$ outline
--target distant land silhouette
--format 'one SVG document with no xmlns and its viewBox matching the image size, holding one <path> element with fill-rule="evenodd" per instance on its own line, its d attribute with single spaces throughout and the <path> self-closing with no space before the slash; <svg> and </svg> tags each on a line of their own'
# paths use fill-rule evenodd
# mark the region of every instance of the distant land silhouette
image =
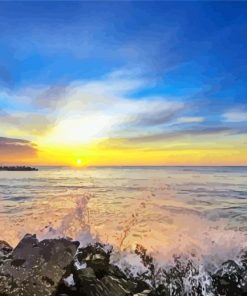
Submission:
<svg viewBox="0 0 247 296">
<path fill-rule="evenodd" d="M 26 166 L 0 166 L 0 171 L 38 171 L 38 169 L 36 168 L 34 168 Z"/>
</svg>

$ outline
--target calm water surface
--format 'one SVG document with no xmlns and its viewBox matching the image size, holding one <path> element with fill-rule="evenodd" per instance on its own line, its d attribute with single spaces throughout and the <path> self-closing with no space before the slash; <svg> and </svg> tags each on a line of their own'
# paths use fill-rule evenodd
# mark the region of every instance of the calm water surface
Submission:
<svg viewBox="0 0 247 296">
<path fill-rule="evenodd" d="M 123 250 L 134 248 L 137 242 L 143 244 L 149 251 L 158 256 L 167 260 L 175 253 L 195 253 L 201 258 L 213 256 L 215 261 L 235 256 L 239 250 L 246 247 L 247 219 L 247 167 L 153 167 L 145 168 L 137 167 L 131 168 L 123 167 L 121 168 L 89 168 L 80 170 L 67 168 L 42 168 L 37 172 L 0 172 L 0 228 L 1 238 L 15 245 L 26 232 L 37 233 L 40 238 L 58 236 L 69 236 L 84 242 L 96 239 L 113 244 Z"/>
</svg>

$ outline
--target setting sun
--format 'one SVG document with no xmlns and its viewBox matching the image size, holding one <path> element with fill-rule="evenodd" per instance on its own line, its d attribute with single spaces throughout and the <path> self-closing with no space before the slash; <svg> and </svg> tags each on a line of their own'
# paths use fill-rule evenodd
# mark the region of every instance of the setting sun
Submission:
<svg viewBox="0 0 247 296">
<path fill-rule="evenodd" d="M 77 159 L 76 162 L 76 163 L 79 167 L 82 163 L 81 159 Z"/>
<path fill-rule="evenodd" d="M 29 1 L 0 1 L 0 273 L 0 296 L 116 295 L 195 296 L 247 296 L 247 51 L 247 1 L 155 1 L 116 1 Z"/>
</svg>

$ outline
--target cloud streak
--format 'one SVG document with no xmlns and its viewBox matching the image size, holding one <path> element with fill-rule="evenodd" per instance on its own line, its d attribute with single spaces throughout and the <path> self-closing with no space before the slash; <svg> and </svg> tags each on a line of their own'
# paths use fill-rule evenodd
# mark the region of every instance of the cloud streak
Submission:
<svg viewBox="0 0 247 296">
<path fill-rule="evenodd" d="M 14 160 L 17 157 L 23 158 L 29 157 L 27 158 L 33 157 L 36 155 L 37 151 L 37 146 L 30 141 L 22 139 L 9 138 L 5 137 L 0 137 L 0 150 L 1 160 L 4 161 L 4 157 L 13 157 Z"/>
<path fill-rule="evenodd" d="M 193 141 L 193 137 L 212 137 L 218 135 L 223 135 L 227 138 L 233 135 L 239 136 L 246 133 L 245 129 L 237 127 L 233 124 L 239 116 L 234 113 L 217 115 L 227 120 L 215 123 L 207 119 L 207 115 L 202 109 L 202 115 L 199 111 L 200 103 L 193 105 L 183 97 L 159 95 L 155 96 L 145 95 L 146 91 L 155 85 L 154 81 L 137 72 L 125 69 L 112 72 L 97 79 L 74 81 L 66 84 L 56 85 L 44 85 L 24 87 L 16 92 L 4 93 L 8 98 L 8 103 L 15 106 L 15 110 L 11 111 L 7 109 L 0 112 L 1 125 L 0 134 L 6 136 L 14 136 L 18 138 L 21 130 L 22 135 L 40 145 L 83 145 L 95 141 L 101 141 L 108 139 L 114 142 L 114 146 L 122 147 L 123 142 L 133 145 L 133 149 L 140 144 L 149 145 L 166 141 L 174 142 L 185 139 Z M 239 117 L 245 119 L 244 114 Z M 12 134 L 7 134 L 9 129 Z M 20 144 L 15 144 L 21 149 Z M 23 107 L 26 111 L 20 110 Z M 224 121 L 228 122 L 224 126 Z"/>
<path fill-rule="evenodd" d="M 231 111 L 229 112 L 228 112 L 223 115 L 225 120 L 225 121 L 230 122 L 236 123 L 241 122 L 247 122 L 247 112 L 239 111 Z"/>
<path fill-rule="evenodd" d="M 122 139 L 122 141 L 124 141 L 132 143 L 144 143 L 157 142 L 169 140 L 173 140 L 178 138 L 182 139 L 188 137 L 192 139 L 196 136 L 202 137 L 207 136 L 223 135 L 223 134 L 227 135 L 231 135 L 243 133 L 247 133 L 247 131 L 240 130 L 234 129 L 230 127 L 196 127 L 198 128 L 189 129 L 185 129 L 174 131 L 174 130 L 157 133 L 148 134 L 140 136 Z"/>
</svg>

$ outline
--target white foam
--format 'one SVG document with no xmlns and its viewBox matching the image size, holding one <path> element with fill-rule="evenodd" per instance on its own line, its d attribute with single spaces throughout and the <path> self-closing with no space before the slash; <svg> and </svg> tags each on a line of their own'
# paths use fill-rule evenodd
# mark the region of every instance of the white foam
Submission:
<svg viewBox="0 0 247 296">
<path fill-rule="evenodd" d="M 77 260 L 76 259 L 74 264 L 77 269 L 78 270 L 85 269 L 87 265 L 85 264 L 87 263 L 82 262 L 84 263 L 81 263 Z"/>
<path fill-rule="evenodd" d="M 74 286 L 75 286 L 74 277 L 73 279 L 73 274 L 70 274 L 68 277 L 63 279 L 65 285 L 69 287 Z"/>
</svg>

